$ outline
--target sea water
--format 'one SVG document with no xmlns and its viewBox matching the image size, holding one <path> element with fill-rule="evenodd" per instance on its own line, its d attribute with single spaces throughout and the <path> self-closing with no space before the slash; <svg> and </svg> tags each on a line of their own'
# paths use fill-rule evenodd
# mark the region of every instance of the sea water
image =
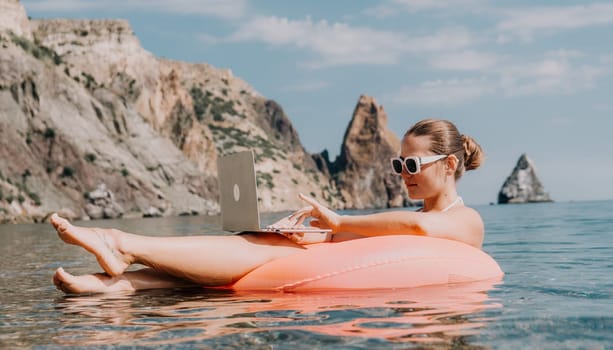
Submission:
<svg viewBox="0 0 613 350">
<path fill-rule="evenodd" d="M 93 257 L 80 248 L 62 243 L 49 225 L 0 225 L 0 348 L 96 348 L 109 346 L 125 348 L 214 348 L 309 349 L 318 348 L 351 349 L 392 348 L 607 349 L 613 347 L 613 201 L 593 201 L 495 206 L 477 206 L 486 224 L 485 250 L 497 260 L 506 274 L 501 283 L 442 286 L 409 289 L 322 293 L 238 293 L 197 288 L 147 291 L 115 295 L 66 296 L 55 289 L 51 282 L 52 271 L 61 266 L 71 273 L 82 274 L 101 271 Z M 221 234 L 217 217 L 190 217 L 112 220 L 81 223 L 90 226 L 116 227 L 128 231 L 155 236 L 176 235 Z M 264 219 L 271 223 L 283 214 L 270 214 Z"/>
</svg>

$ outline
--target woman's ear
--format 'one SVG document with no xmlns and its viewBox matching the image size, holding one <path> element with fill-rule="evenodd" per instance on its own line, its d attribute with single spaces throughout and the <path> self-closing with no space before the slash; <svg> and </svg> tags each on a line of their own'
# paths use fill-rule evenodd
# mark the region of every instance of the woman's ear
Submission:
<svg viewBox="0 0 613 350">
<path fill-rule="evenodd" d="M 454 175 L 457 169 L 459 161 L 457 157 L 454 155 L 449 155 L 446 159 L 446 165 L 447 175 Z"/>
</svg>

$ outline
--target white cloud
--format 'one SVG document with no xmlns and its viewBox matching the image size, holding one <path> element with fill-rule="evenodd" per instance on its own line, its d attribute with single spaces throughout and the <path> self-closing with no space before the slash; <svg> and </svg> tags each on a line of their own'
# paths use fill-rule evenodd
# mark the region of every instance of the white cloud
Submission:
<svg viewBox="0 0 613 350">
<path fill-rule="evenodd" d="M 605 54 L 607 55 L 602 55 L 600 58 L 600 62 L 603 64 L 611 66 L 612 64 L 613 66 L 613 54 Z"/>
<path fill-rule="evenodd" d="M 432 34 L 416 37 L 406 38 L 406 50 L 413 53 L 437 52 L 463 49 L 472 45 L 475 43 L 475 39 L 469 30 L 463 27 L 455 27 L 451 28 L 444 28 Z"/>
<path fill-rule="evenodd" d="M 389 3 L 409 10 L 413 12 L 426 10 L 439 9 L 443 9 L 458 8 L 463 9 L 477 6 L 481 6 L 487 4 L 487 0 L 391 0 Z"/>
<path fill-rule="evenodd" d="M 286 89 L 290 91 L 304 92 L 319 91 L 328 88 L 330 85 L 330 83 L 325 81 L 306 81 L 308 82 L 304 82 L 288 86 L 287 87 Z"/>
<path fill-rule="evenodd" d="M 84 10 L 101 9 L 111 9 L 115 11 L 134 9 L 159 12 L 163 13 L 166 12 L 178 14 L 191 14 L 217 17 L 225 19 L 235 19 L 243 17 L 247 12 L 247 0 L 175 0 L 171 1 L 161 0 L 109 0 L 105 1 L 91 0 L 23 0 L 22 2 L 28 11 L 39 11 L 52 12 L 56 11 L 60 12 L 76 12 Z"/>
<path fill-rule="evenodd" d="M 542 95 L 550 95 L 567 94 L 586 89 L 592 88 L 596 80 L 603 71 L 602 67 L 595 65 L 573 65 L 571 61 L 563 58 L 558 58 L 546 57 L 540 61 L 521 64 L 510 65 L 501 69 L 501 88 L 507 96 Z"/>
<path fill-rule="evenodd" d="M 459 79 L 428 81 L 418 86 L 407 86 L 403 87 L 396 93 L 382 97 L 382 100 L 386 100 L 392 103 L 402 105 L 423 105 L 427 106 L 434 105 L 455 105 L 464 103 L 468 101 L 477 99 L 485 95 L 493 93 L 496 87 L 485 78 L 476 80 L 470 79 Z"/>
<path fill-rule="evenodd" d="M 309 18 L 302 20 L 290 20 L 286 18 L 274 17 L 257 17 L 244 23 L 240 27 L 228 40 L 235 41 L 261 41 L 276 46 L 289 46 L 310 51 L 320 58 L 318 64 L 325 65 L 352 64 L 388 64 L 397 62 L 399 57 L 403 50 L 403 38 L 394 32 L 378 31 L 364 27 L 352 27 L 342 23 L 329 23 L 325 21 L 314 22 Z"/>
<path fill-rule="evenodd" d="M 428 81 L 416 86 L 404 86 L 396 93 L 389 94 L 384 98 L 390 103 L 401 105 L 459 105 L 489 95 L 496 94 L 510 98 L 525 96 L 547 96 L 566 95 L 594 88 L 597 80 L 613 74 L 613 70 L 607 62 L 612 57 L 606 56 L 597 59 L 595 63 L 577 62 L 586 55 L 580 51 L 568 50 L 558 50 L 545 53 L 542 58 L 534 61 L 521 63 L 504 61 L 494 61 L 490 67 L 495 69 L 487 70 L 488 64 L 481 65 L 484 76 L 479 79 L 455 79 Z M 462 70 L 462 68 L 478 68 L 456 65 L 447 58 L 439 60 L 436 68 Z"/>
<path fill-rule="evenodd" d="M 213 35 L 211 35 L 207 33 L 202 33 L 198 35 L 197 36 L 202 43 L 212 45 L 217 44 L 222 41 L 217 37 Z"/>
<path fill-rule="evenodd" d="M 74 12 L 102 7 L 100 2 L 95 1 L 79 0 L 22 0 L 21 2 L 28 11 L 48 11 Z"/>
<path fill-rule="evenodd" d="M 545 57 L 550 57 L 564 59 L 570 59 L 581 58 L 587 56 L 582 52 L 578 50 L 557 49 L 559 50 L 545 52 Z"/>
<path fill-rule="evenodd" d="M 592 110 L 600 112 L 603 111 L 613 111 L 613 105 L 609 104 L 601 103 L 597 103 L 591 106 Z"/>
<path fill-rule="evenodd" d="M 558 116 L 556 117 L 552 117 L 547 121 L 551 126 L 555 128 L 560 127 L 570 127 L 574 125 L 574 118 L 562 116 Z"/>
<path fill-rule="evenodd" d="M 547 59 L 534 65 L 531 70 L 527 70 L 528 73 L 534 76 L 539 77 L 552 78 L 557 79 L 565 77 L 569 74 L 570 68 L 568 62 L 550 59 Z"/>
<path fill-rule="evenodd" d="M 444 70 L 469 71 L 483 71 L 488 70 L 501 60 L 497 55 L 473 51 L 462 51 L 460 52 L 453 52 L 442 54 L 433 58 L 430 62 L 430 65 L 434 68 Z"/>
<path fill-rule="evenodd" d="M 465 28 L 446 28 L 430 35 L 418 37 L 412 37 L 395 32 L 376 30 L 366 27 L 355 27 L 342 23 L 330 23 L 324 20 L 316 22 L 307 17 L 303 20 L 292 20 L 275 16 L 271 17 L 256 17 L 241 24 L 239 28 L 226 41 L 260 41 L 275 46 L 286 46 L 300 49 L 310 52 L 312 61 L 307 65 L 314 68 L 335 65 L 362 64 L 396 64 L 403 55 L 464 48 L 473 42 L 472 35 Z"/>
<path fill-rule="evenodd" d="M 465 11 L 466 10 L 473 10 L 483 8 L 483 6 L 487 4 L 487 0 L 390 0 L 374 7 L 368 8 L 363 11 L 364 14 L 373 16 L 379 18 L 384 18 L 398 15 L 406 12 L 413 13 L 426 11 L 457 10 Z"/>
<path fill-rule="evenodd" d="M 522 9 L 503 11 L 505 19 L 498 24 L 497 28 L 500 32 L 510 34 L 526 40 L 531 40 L 536 33 L 545 33 L 550 34 L 558 31 L 613 23 L 613 4 L 609 3 L 596 3 L 588 5 L 578 6 L 554 7 L 531 7 Z M 503 33 L 501 37 L 507 37 Z"/>
</svg>

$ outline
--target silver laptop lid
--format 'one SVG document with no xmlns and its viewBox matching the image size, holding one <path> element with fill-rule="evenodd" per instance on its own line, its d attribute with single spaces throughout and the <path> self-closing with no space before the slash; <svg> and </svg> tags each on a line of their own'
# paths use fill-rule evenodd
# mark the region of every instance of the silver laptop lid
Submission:
<svg viewBox="0 0 613 350">
<path fill-rule="evenodd" d="M 222 223 L 222 229 L 229 231 L 256 231 L 260 229 L 260 222 L 258 206 L 258 202 L 256 178 L 254 166 L 254 159 L 253 150 L 240 152 L 218 158 L 218 174 L 220 193 L 220 200 Z"/>
</svg>

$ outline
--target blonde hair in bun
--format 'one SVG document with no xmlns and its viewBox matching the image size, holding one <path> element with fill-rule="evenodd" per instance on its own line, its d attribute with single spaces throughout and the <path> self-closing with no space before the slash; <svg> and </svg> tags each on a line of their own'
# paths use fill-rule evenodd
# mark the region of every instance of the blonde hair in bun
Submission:
<svg viewBox="0 0 613 350">
<path fill-rule="evenodd" d="M 454 177 L 457 181 L 466 170 L 472 170 L 478 168 L 482 163 L 484 159 L 484 153 L 481 147 L 472 137 L 461 134 L 453 123 L 447 120 L 431 119 L 425 119 L 418 122 L 405 133 L 405 137 L 412 135 L 415 136 L 429 136 L 431 140 L 431 145 L 430 149 L 434 154 L 449 155 L 455 155 L 459 161 Z"/>
</svg>

